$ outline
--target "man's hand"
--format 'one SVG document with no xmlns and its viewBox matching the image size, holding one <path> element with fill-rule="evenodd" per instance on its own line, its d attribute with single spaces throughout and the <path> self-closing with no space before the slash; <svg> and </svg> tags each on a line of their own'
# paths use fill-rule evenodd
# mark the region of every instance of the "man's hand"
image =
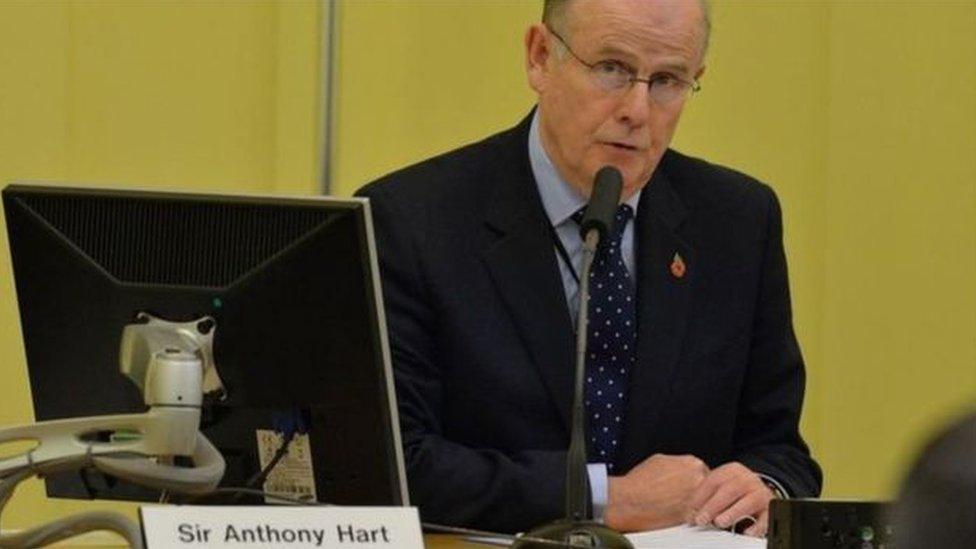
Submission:
<svg viewBox="0 0 976 549">
<path fill-rule="evenodd" d="M 662 528 L 679 524 L 685 521 L 691 509 L 690 505 L 693 496 L 710 470 L 700 459 L 690 455 L 679 456 L 656 454 L 646 459 L 628 472 L 625 476 L 608 478 L 608 500 L 604 515 L 604 522 L 610 527 L 620 531 L 635 531 Z"/>
<path fill-rule="evenodd" d="M 697 489 L 691 501 L 691 510 L 688 516 L 688 521 L 699 526 L 711 523 L 720 528 L 727 528 L 750 516 L 755 522 L 743 532 L 747 535 L 761 537 L 766 534 L 768 523 L 768 506 L 774 495 L 757 474 L 738 462 L 730 462 L 711 471 Z"/>
</svg>

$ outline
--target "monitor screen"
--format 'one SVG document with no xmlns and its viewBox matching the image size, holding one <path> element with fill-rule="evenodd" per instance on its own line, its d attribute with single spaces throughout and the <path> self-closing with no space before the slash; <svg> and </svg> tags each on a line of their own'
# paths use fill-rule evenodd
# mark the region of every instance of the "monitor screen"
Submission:
<svg viewBox="0 0 976 549">
<path fill-rule="evenodd" d="M 277 421 L 301 419 L 308 431 L 307 441 L 316 500 L 327 503 L 400 505 L 408 502 L 375 248 L 368 202 L 362 199 L 252 197 L 79 188 L 16 184 L 4 188 L 3 200 L 35 415 L 37 421 L 146 411 L 141 392 L 118 368 L 122 329 L 148 315 L 169 322 L 189 322 L 212 317 L 214 364 L 226 391 L 205 401 L 201 430 L 225 456 L 228 468 L 221 486 L 241 486 L 261 470 L 259 435 L 274 429 Z M 146 500 L 158 498 L 159 494 L 121 482 L 96 482 L 82 475 L 64 474 L 46 479 L 49 496 Z"/>
</svg>

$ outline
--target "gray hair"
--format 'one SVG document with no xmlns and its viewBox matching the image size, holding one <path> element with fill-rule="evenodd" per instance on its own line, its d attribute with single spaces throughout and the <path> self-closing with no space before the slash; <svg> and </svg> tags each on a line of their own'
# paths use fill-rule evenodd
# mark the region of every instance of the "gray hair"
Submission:
<svg viewBox="0 0 976 549">
<path fill-rule="evenodd" d="M 552 29 L 557 30 L 557 32 L 565 32 L 564 23 L 566 9 L 572 0 L 544 0 L 543 7 L 542 22 Z M 707 52 L 711 31 L 711 4 L 709 0 L 698 0 L 703 14 L 703 27 L 704 41 L 702 53 L 703 55 Z"/>
</svg>

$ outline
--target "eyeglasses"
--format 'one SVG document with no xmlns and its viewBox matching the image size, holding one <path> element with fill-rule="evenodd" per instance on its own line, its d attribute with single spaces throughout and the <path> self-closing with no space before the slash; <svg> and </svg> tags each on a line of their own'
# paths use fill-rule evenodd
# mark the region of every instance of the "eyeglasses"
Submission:
<svg viewBox="0 0 976 549">
<path fill-rule="evenodd" d="M 547 26 L 548 31 L 557 39 L 576 61 L 588 68 L 594 82 L 602 89 L 607 92 L 616 93 L 628 90 L 637 82 L 647 83 L 649 91 L 649 95 L 657 104 L 664 105 L 686 97 L 690 92 L 699 92 L 702 86 L 695 80 L 689 81 L 668 73 L 655 74 L 646 79 L 638 77 L 634 69 L 618 61 L 610 60 L 604 60 L 593 63 L 589 63 L 580 58 L 560 35 Z"/>
</svg>

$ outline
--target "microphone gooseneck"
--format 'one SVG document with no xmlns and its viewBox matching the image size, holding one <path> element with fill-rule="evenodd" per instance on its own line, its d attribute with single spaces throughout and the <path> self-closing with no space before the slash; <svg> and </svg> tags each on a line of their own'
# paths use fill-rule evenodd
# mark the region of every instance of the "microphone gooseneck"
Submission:
<svg viewBox="0 0 976 549">
<path fill-rule="evenodd" d="M 591 514 L 587 468 L 584 394 L 585 366 L 588 326 L 589 279 L 598 244 L 612 227 L 622 188 L 622 177 L 618 169 L 607 165 L 597 172 L 591 196 L 580 225 L 580 234 L 583 241 L 583 261 L 580 277 L 579 299 L 570 445 L 567 456 L 566 485 L 566 517 L 534 529 L 526 535 L 530 538 L 554 540 L 572 547 L 581 547 L 633 549 L 633 545 L 623 535 L 604 525 L 591 520 Z M 547 546 L 527 539 L 514 542 L 511 547 L 521 549 L 543 548 Z"/>
</svg>

